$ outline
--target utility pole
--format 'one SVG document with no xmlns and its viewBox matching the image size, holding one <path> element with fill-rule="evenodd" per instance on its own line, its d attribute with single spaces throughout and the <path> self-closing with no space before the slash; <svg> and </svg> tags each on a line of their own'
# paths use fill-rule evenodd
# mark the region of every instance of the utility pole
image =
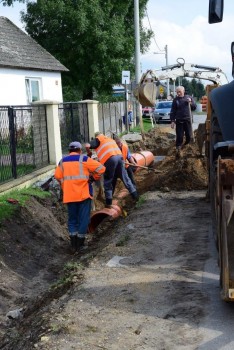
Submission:
<svg viewBox="0 0 234 350">
<path fill-rule="evenodd" d="M 168 45 L 165 45 L 165 52 L 166 66 L 168 66 Z M 167 99 L 170 93 L 169 88 L 170 81 L 171 80 L 167 79 Z"/>
<path fill-rule="evenodd" d="M 141 73 L 140 68 L 140 39 L 139 12 L 139 0 L 134 0 L 134 21 L 135 41 L 135 74 L 136 86 L 138 86 L 139 85 Z M 139 118 L 141 131 L 144 131 L 144 129 L 142 117 L 142 109 L 140 104 L 138 100 L 137 103 L 137 114 L 139 114 Z"/>
</svg>

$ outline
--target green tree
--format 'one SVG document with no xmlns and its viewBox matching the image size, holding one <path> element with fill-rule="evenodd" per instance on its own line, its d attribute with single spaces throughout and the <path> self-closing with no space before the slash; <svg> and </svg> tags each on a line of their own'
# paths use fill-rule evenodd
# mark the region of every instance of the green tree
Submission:
<svg viewBox="0 0 234 350">
<path fill-rule="evenodd" d="M 64 91 L 68 91 L 70 96 L 77 99 L 86 98 L 92 99 L 94 92 L 98 93 L 111 93 L 113 84 L 121 82 L 121 74 L 122 70 L 127 70 L 134 71 L 134 48 L 135 44 L 134 33 L 134 2 L 129 0 L 37 0 L 37 2 L 27 1 L 27 11 L 22 14 L 22 19 L 25 25 L 26 32 L 69 69 L 69 73 L 63 74 L 63 81 Z M 152 32 L 144 29 L 141 22 L 141 51 L 145 52 L 149 45 Z M 148 0 L 140 0 L 139 12 L 141 20 L 143 18 L 146 5 Z"/>
<path fill-rule="evenodd" d="M 196 90 L 196 96 L 199 101 L 200 99 L 200 98 L 206 94 L 204 86 L 200 81 L 200 79 L 197 83 Z"/>
<path fill-rule="evenodd" d="M 186 79 L 187 78 L 182 78 L 181 81 L 181 85 L 184 86 L 186 94 L 188 94 L 193 96 L 199 100 L 204 94 L 205 96 L 205 90 L 204 86 L 201 82 L 201 81 L 194 78 L 190 80 Z M 179 80 L 177 77 L 176 82 L 176 86 L 180 85 L 179 84 Z"/>
</svg>

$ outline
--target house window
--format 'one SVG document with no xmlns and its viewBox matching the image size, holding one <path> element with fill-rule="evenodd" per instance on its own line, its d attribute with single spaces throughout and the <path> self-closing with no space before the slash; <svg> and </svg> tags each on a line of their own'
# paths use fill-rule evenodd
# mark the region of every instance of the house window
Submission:
<svg viewBox="0 0 234 350">
<path fill-rule="evenodd" d="M 41 100 L 41 80 L 36 78 L 27 78 L 25 79 L 26 89 L 27 99 L 28 103 L 29 103 Z"/>
</svg>

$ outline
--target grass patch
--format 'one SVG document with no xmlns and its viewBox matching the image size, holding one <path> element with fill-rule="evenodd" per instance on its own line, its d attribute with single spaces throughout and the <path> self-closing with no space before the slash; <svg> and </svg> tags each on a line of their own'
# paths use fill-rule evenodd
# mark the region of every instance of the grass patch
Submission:
<svg viewBox="0 0 234 350">
<path fill-rule="evenodd" d="M 79 269 L 83 269 L 83 267 L 84 267 L 82 263 L 72 262 L 67 262 L 64 267 L 65 274 L 66 273 L 81 270 Z"/>
<path fill-rule="evenodd" d="M 147 132 L 153 128 L 152 125 L 150 118 L 148 119 L 143 119 L 143 124 L 144 132 Z M 141 129 L 140 124 L 135 127 L 131 129 L 133 130 L 131 131 L 137 132 L 141 132 Z"/>
<path fill-rule="evenodd" d="M 130 240 L 130 236 L 127 234 L 123 236 L 118 240 L 118 242 L 116 244 L 117 248 L 118 246 L 122 246 L 126 245 L 126 243 Z"/>
<path fill-rule="evenodd" d="M 8 180 L 13 179 L 12 170 L 11 164 L 6 166 L 5 165 L 0 167 L 0 183 Z M 32 164 L 30 165 L 17 165 L 17 178 L 19 177 L 27 174 L 30 173 L 36 169 L 36 166 Z"/>
<path fill-rule="evenodd" d="M 143 205 L 144 202 L 145 204 L 146 199 L 144 195 L 143 195 L 139 197 L 139 199 L 136 204 L 136 208 L 142 207 L 140 206 Z"/>
<path fill-rule="evenodd" d="M 65 264 L 63 268 L 63 276 L 56 281 L 56 282 L 51 285 L 50 290 L 56 290 L 58 289 L 67 287 L 74 283 L 74 277 L 80 277 L 82 276 L 81 269 L 82 271 L 84 267 L 82 263 L 74 262 L 70 261 Z"/>
<path fill-rule="evenodd" d="M 50 196 L 50 192 L 46 192 L 39 188 L 29 187 L 24 189 L 19 190 L 15 190 L 5 193 L 7 194 L 0 195 L 0 223 L 5 219 L 11 217 L 20 206 L 24 206 L 27 201 L 31 196 L 41 198 L 45 198 Z M 15 204 L 9 203 L 7 200 L 11 198 L 18 202 Z"/>
</svg>

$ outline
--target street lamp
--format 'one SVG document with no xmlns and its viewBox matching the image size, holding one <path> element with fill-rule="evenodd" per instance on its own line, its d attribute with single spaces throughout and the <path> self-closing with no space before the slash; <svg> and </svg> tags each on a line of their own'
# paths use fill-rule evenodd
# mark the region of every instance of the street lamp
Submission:
<svg viewBox="0 0 234 350">
<path fill-rule="evenodd" d="M 153 54 L 165 54 L 166 66 L 168 66 L 168 45 L 165 45 L 164 50 L 165 51 L 159 52 L 153 52 Z M 167 79 L 167 98 L 169 95 L 169 79 Z"/>
</svg>

